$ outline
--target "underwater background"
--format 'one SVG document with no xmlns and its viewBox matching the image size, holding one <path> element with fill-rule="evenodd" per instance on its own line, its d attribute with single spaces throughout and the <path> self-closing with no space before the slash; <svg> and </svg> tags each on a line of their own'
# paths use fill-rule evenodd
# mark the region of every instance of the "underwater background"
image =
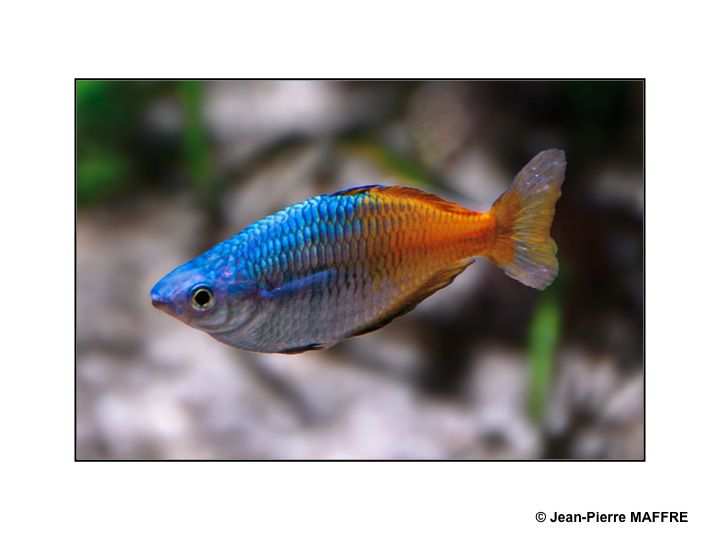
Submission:
<svg viewBox="0 0 720 540">
<path fill-rule="evenodd" d="M 77 81 L 76 85 L 77 259 L 76 456 L 80 459 L 644 459 L 643 313 L 644 309 L 643 219 L 644 203 L 643 162 L 644 112 L 643 81 L 371 81 Z M 547 147 L 565 149 L 568 166 L 553 228 L 561 271 L 553 286 L 540 293 L 511 279 L 484 259 L 474 264 L 453 283 L 383 329 L 324 350 L 291 356 L 250 353 L 228 347 L 152 308 L 148 290 L 164 274 L 264 216 L 309 197 L 357 185 L 380 183 L 415 186 L 476 210 L 487 210 L 524 164 Z"/>
</svg>

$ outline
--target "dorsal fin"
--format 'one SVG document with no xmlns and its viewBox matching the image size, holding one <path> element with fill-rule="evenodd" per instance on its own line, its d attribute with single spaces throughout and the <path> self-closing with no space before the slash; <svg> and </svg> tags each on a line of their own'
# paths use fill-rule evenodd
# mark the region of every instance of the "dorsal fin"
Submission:
<svg viewBox="0 0 720 540">
<path fill-rule="evenodd" d="M 378 184 L 369 184 L 371 185 L 366 185 L 349 188 L 344 189 L 333 193 L 328 196 L 334 197 L 339 196 L 345 196 L 358 195 L 366 192 L 376 188 L 383 188 L 387 186 L 385 186 Z"/>
<path fill-rule="evenodd" d="M 443 199 L 436 195 L 428 193 L 416 188 L 403 186 L 386 186 L 385 185 L 368 185 L 345 189 L 332 194 L 331 196 L 343 196 L 358 195 L 364 193 L 377 193 L 379 196 L 392 198 L 416 200 L 447 212 L 466 215 L 472 215 L 477 213 L 457 204 Z"/>
<path fill-rule="evenodd" d="M 407 298 L 394 306 L 380 317 L 372 321 L 365 326 L 353 332 L 346 337 L 351 337 L 365 334 L 378 329 L 386 325 L 396 318 L 405 314 L 412 310 L 422 301 L 437 291 L 447 286 L 474 261 L 471 259 L 465 259 L 450 267 L 442 270 L 433 275 L 420 287 Z"/>
</svg>

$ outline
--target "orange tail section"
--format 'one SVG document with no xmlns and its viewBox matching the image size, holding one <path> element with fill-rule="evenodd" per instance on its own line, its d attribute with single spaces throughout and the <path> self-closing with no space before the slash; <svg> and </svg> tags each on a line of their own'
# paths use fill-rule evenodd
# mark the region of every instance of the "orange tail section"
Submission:
<svg viewBox="0 0 720 540">
<path fill-rule="evenodd" d="M 566 166 L 565 156 L 562 150 L 553 149 L 541 152 L 530 161 L 517 175 L 510 188 L 497 199 L 490 210 L 496 220 L 496 240 L 489 257 L 510 276 L 526 285 L 542 290 L 552 283 L 558 272 L 558 262 L 556 258 L 557 246 L 549 234 L 555 212 L 555 203 L 559 199 Z"/>
</svg>

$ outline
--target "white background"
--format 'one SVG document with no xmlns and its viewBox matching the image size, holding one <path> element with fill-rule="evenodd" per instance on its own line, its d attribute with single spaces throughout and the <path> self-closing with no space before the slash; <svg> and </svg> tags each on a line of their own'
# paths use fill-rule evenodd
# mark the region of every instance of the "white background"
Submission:
<svg viewBox="0 0 720 540">
<path fill-rule="evenodd" d="M 3 8 L 0 146 L 2 153 L 2 255 L 0 413 L 0 538 L 210 538 L 311 538 L 315 539 L 422 538 L 482 539 L 530 536 L 534 538 L 667 537 L 718 538 L 718 353 L 718 197 L 718 20 L 703 3 L 577 2 L 374 2 L 267 2 L 263 8 L 239 2 L 146 2 L 19 2 Z M 647 77 L 647 461 L 643 463 L 77 463 L 73 462 L 74 228 L 73 77 L 313 77 Z M 687 510 L 690 524 L 536 524 L 536 511 L 548 512 Z"/>
</svg>

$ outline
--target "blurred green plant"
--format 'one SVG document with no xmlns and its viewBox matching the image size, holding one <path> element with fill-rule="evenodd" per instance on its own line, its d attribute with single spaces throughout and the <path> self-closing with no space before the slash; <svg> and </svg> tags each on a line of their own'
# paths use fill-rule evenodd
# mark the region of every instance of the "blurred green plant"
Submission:
<svg viewBox="0 0 720 540">
<path fill-rule="evenodd" d="M 531 415 L 538 423 L 544 418 L 547 405 L 548 393 L 551 386 L 556 351 L 560 336 L 561 322 L 560 304 L 555 287 L 552 287 L 541 295 L 532 317 L 529 327 L 528 348 L 530 367 L 530 397 L 529 402 Z"/>
<path fill-rule="evenodd" d="M 96 80 L 76 80 L 76 170 L 77 202 L 81 207 L 112 200 L 132 191 L 141 185 L 150 185 L 165 180 L 181 157 L 181 150 L 177 136 L 170 134 L 159 135 L 148 128 L 146 115 L 149 107 L 158 97 L 165 99 L 172 98 L 172 91 L 183 82 Z"/>
<path fill-rule="evenodd" d="M 351 154 L 365 159 L 388 171 L 388 173 L 393 174 L 396 178 L 412 182 L 427 182 L 429 178 L 422 166 L 409 157 L 401 154 L 389 146 L 382 144 L 375 140 L 368 138 L 363 139 L 357 138 L 347 138 L 343 145 L 344 149 Z"/>
<path fill-rule="evenodd" d="M 133 169 L 126 142 L 132 137 L 133 124 L 139 112 L 134 105 L 132 87 L 117 81 L 87 80 L 77 80 L 76 85 L 77 199 L 78 204 L 83 206 L 115 196 L 124 190 L 132 177 Z M 117 93 L 116 86 L 124 87 L 125 92 Z"/>
<path fill-rule="evenodd" d="M 184 159 L 192 184 L 197 191 L 206 201 L 211 194 L 211 163 L 210 159 L 211 147 L 203 124 L 202 117 L 203 83 L 199 81 L 179 81 L 178 88 L 183 105 L 186 123 L 183 133 L 183 145 Z"/>
<path fill-rule="evenodd" d="M 102 148 L 93 148 L 84 150 L 83 158 L 78 160 L 77 169 L 77 197 L 79 205 L 84 205 L 99 200 L 108 199 L 122 190 L 129 174 L 129 163 L 122 156 Z"/>
</svg>

